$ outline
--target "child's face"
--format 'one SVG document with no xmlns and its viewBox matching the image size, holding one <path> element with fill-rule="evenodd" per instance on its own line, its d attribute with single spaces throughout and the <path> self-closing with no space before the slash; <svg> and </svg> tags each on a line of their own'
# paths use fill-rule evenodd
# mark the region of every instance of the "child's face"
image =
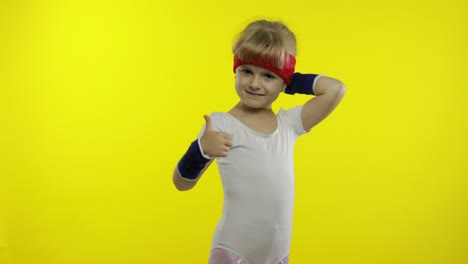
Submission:
<svg viewBox="0 0 468 264">
<path fill-rule="evenodd" d="M 252 108 L 262 108 L 271 109 L 271 105 L 277 98 L 286 85 L 283 79 L 278 75 L 264 68 L 248 64 L 237 66 L 236 73 L 236 80 L 235 85 L 237 93 L 243 103 Z"/>
</svg>

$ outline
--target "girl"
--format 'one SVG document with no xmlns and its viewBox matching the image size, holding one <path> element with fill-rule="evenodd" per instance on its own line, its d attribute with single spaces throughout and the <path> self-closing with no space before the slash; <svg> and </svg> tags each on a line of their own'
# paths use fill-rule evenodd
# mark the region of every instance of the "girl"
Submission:
<svg viewBox="0 0 468 264">
<path fill-rule="evenodd" d="M 294 145 L 297 137 L 308 132 L 334 109 L 343 97 L 345 89 L 344 84 L 338 80 L 321 75 L 294 73 L 295 65 L 296 45 L 295 36 L 283 23 L 261 20 L 249 24 L 239 36 L 233 47 L 234 59 L 235 87 L 240 100 L 228 113 L 217 112 L 205 117 L 206 122 L 199 135 L 179 162 L 174 172 L 173 181 L 178 190 L 190 190 L 215 158 L 216 159 L 221 177 L 224 191 L 224 203 L 223 212 L 213 236 L 209 264 L 285 264 L 289 262 L 289 251 L 291 239 L 294 196 L 294 176 L 293 159 Z M 298 93 L 316 95 L 304 104 L 287 110 L 281 109 L 276 115 L 272 110 L 272 104 L 282 91 L 289 94 Z"/>
</svg>

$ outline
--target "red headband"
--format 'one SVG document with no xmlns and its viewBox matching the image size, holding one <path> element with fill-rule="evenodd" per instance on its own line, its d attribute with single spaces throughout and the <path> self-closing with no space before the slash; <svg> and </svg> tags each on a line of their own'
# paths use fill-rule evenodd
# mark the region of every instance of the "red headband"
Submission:
<svg viewBox="0 0 468 264">
<path fill-rule="evenodd" d="M 241 60 L 236 56 L 234 56 L 234 65 L 233 69 L 235 73 L 237 67 L 244 64 L 250 64 L 252 65 L 261 67 L 273 72 L 280 76 L 287 84 L 289 84 L 291 80 L 295 70 L 296 59 L 295 58 L 292 54 L 288 53 L 286 53 L 289 58 L 290 59 L 286 59 L 282 69 L 279 69 L 275 67 L 271 64 L 271 60 L 269 60 L 265 63 L 260 64 L 259 59 L 260 61 L 260 57 L 258 55 L 257 57 L 254 61 L 250 62 L 246 62 Z"/>
</svg>

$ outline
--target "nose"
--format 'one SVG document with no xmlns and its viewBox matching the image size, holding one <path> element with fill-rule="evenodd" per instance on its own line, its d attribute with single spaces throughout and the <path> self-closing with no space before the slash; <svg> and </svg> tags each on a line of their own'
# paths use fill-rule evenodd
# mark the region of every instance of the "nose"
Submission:
<svg viewBox="0 0 468 264">
<path fill-rule="evenodd" d="M 254 75 L 254 77 L 253 75 L 250 81 L 250 84 L 249 85 L 251 89 L 255 89 L 256 90 L 260 89 L 261 83 L 261 78 L 258 76 Z"/>
</svg>

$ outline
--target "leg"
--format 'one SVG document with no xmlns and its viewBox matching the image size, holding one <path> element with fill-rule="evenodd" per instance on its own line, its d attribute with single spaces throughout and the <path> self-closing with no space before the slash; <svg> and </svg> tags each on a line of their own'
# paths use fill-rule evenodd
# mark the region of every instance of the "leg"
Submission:
<svg viewBox="0 0 468 264">
<path fill-rule="evenodd" d="M 246 264 L 246 262 L 240 258 L 240 257 L 229 251 L 224 249 L 218 248 L 214 248 L 211 253 L 210 255 L 209 264 Z"/>
</svg>

